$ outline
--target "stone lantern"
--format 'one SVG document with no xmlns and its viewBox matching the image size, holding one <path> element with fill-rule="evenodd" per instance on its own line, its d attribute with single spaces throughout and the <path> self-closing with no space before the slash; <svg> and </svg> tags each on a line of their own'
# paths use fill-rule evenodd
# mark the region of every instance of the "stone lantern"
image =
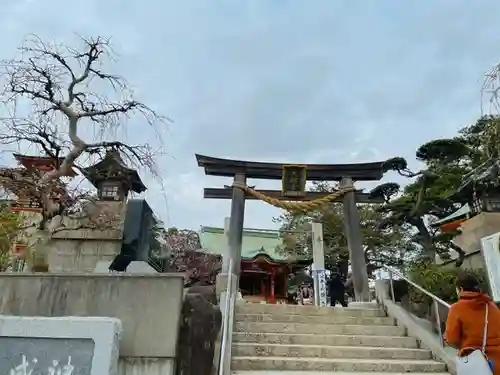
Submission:
<svg viewBox="0 0 500 375">
<path fill-rule="evenodd" d="M 142 182 L 136 170 L 128 168 L 120 157 L 119 152 L 115 150 L 112 150 L 107 152 L 104 158 L 98 163 L 83 170 L 85 177 L 97 188 L 99 199 L 105 201 L 125 201 L 130 191 L 141 193 L 147 189 Z"/>
</svg>

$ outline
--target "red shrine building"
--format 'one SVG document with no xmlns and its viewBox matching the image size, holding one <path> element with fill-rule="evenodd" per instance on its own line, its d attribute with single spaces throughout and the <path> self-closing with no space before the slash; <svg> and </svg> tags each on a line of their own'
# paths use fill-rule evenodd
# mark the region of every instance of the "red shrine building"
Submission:
<svg viewBox="0 0 500 375">
<path fill-rule="evenodd" d="M 313 262 L 309 260 L 295 260 L 284 257 L 280 252 L 282 241 L 278 231 L 274 230 L 267 230 L 243 229 L 241 269 L 239 287 L 245 300 L 252 302 L 286 303 L 288 296 L 288 279 L 291 274 L 303 269 Z M 200 234 L 200 239 L 203 250 L 211 254 L 222 255 L 227 247 L 227 238 L 223 228 L 207 227 L 202 227 Z"/>
<path fill-rule="evenodd" d="M 58 161 L 51 157 L 23 155 L 18 153 L 12 154 L 20 167 L 8 169 L 12 177 L 12 182 L 5 188 L 12 194 L 16 196 L 15 200 L 10 202 L 10 210 L 14 212 L 20 212 L 24 213 L 25 219 L 30 221 L 30 218 L 36 222 L 39 221 L 39 216 L 42 212 L 42 208 L 38 201 L 29 194 L 29 189 L 26 188 L 26 183 L 21 182 L 33 176 L 32 171 L 34 170 L 43 174 L 54 170 L 57 166 L 56 164 L 63 162 L 64 158 L 60 158 Z M 21 241 L 13 245 L 13 252 L 15 256 L 22 257 L 27 245 Z M 52 199 L 57 201 L 67 194 L 63 184 L 59 188 L 52 191 L 53 195 Z M 76 176 L 76 172 L 72 169 L 70 178 Z M 18 177 L 19 183 L 16 182 Z"/>
</svg>

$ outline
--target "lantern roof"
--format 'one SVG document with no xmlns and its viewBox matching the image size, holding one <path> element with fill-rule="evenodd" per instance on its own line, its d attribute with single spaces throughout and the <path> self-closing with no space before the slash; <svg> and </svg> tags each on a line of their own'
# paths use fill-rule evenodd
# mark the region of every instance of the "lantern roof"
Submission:
<svg viewBox="0 0 500 375">
<path fill-rule="evenodd" d="M 126 166 L 117 150 L 109 150 L 103 159 L 97 163 L 89 167 L 83 169 L 83 174 L 97 189 L 101 183 L 105 181 L 121 181 L 127 184 L 130 189 L 131 190 L 137 193 L 141 193 L 146 190 L 146 188 L 141 179 L 137 171 Z"/>
</svg>

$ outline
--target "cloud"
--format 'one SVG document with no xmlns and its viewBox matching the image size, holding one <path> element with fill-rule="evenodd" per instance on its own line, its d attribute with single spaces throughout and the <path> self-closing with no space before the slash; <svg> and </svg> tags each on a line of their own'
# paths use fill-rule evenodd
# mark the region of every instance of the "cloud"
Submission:
<svg viewBox="0 0 500 375">
<path fill-rule="evenodd" d="M 75 42 L 74 34 L 111 35 L 120 58 L 112 67 L 131 82 L 139 98 L 174 120 L 165 139 L 164 152 L 158 159 L 163 179 L 163 188 L 148 176 L 144 176 L 149 188 L 147 199 L 169 225 L 197 228 L 201 225 L 221 225 L 230 211 L 230 202 L 202 200 L 202 187 L 221 187 L 230 180 L 205 177 L 196 163 L 194 153 L 243 159 L 291 162 L 338 163 L 382 160 L 394 156 L 405 156 L 413 164 L 415 149 L 429 139 L 450 135 L 479 116 L 479 90 L 483 72 L 500 59 L 500 37 L 496 21 L 500 16 L 500 3 L 493 0 L 471 3 L 465 0 L 444 0 L 430 7 L 427 3 L 390 0 L 367 2 L 314 0 L 307 3 L 296 1 L 256 1 L 252 0 L 208 2 L 192 1 L 152 0 L 147 3 L 96 0 L 74 1 L 70 7 L 60 0 L 46 2 L 7 0 L 0 4 L 2 40 L 0 44 L 0 58 L 10 58 L 25 34 L 33 32 L 43 37 Z M 269 227 L 278 210 L 253 201 L 247 204 L 246 223 L 253 227 Z M 160 145 L 153 131 L 134 121 L 123 134 L 131 141 L 147 141 Z M 279 187 L 279 183 L 258 181 L 260 187 Z"/>
</svg>

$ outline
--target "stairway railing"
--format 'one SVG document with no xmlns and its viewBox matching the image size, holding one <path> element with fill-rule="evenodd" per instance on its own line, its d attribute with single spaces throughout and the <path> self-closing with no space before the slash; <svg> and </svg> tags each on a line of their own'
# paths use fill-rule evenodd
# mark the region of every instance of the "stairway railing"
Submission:
<svg viewBox="0 0 500 375">
<path fill-rule="evenodd" d="M 229 268 L 227 278 L 226 290 L 221 299 L 220 302 L 224 304 L 222 329 L 221 340 L 221 345 L 218 375 L 231 375 L 231 355 L 232 341 L 234 322 L 235 303 L 237 295 L 238 287 L 237 289 L 236 275 L 234 275 L 234 262 L 231 257 L 229 260 Z"/>
<path fill-rule="evenodd" d="M 396 276 L 399 279 L 404 281 L 424 294 L 432 299 L 433 308 L 434 310 L 436 327 L 441 346 L 444 347 L 446 346 L 444 341 L 443 332 L 443 327 L 441 319 L 440 309 L 440 305 L 448 309 L 450 308 L 450 304 L 433 294 L 424 288 L 417 284 L 407 277 L 401 272 L 391 267 L 383 265 L 383 269 L 388 272 L 389 276 L 391 297 L 393 303 L 396 303 L 396 298 L 394 284 Z"/>
</svg>

